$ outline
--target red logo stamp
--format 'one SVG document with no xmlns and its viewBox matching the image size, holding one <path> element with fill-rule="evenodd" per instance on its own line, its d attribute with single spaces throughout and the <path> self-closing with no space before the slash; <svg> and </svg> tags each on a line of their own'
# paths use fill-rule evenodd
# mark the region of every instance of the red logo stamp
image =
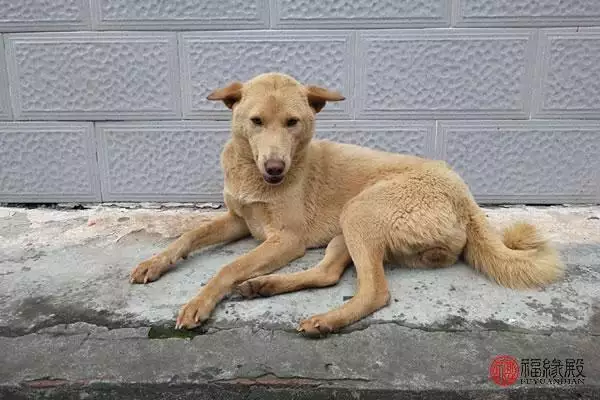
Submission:
<svg viewBox="0 0 600 400">
<path fill-rule="evenodd" d="M 516 358 L 508 355 L 502 355 L 494 358 L 490 364 L 489 373 L 490 378 L 499 386 L 509 386 L 514 384 L 518 379 L 520 375 L 520 371 L 519 364 Z"/>
</svg>

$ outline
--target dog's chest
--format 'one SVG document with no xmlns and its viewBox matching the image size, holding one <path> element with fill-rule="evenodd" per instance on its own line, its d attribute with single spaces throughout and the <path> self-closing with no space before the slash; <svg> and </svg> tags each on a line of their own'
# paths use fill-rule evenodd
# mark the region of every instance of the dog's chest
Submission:
<svg viewBox="0 0 600 400">
<path fill-rule="evenodd" d="M 266 209 L 266 205 L 260 202 L 248 201 L 243 198 L 239 198 L 229 193 L 225 193 L 225 201 L 228 209 L 236 215 L 244 219 L 252 236 L 258 240 L 265 240 L 266 236 L 267 224 L 270 219 Z"/>
</svg>

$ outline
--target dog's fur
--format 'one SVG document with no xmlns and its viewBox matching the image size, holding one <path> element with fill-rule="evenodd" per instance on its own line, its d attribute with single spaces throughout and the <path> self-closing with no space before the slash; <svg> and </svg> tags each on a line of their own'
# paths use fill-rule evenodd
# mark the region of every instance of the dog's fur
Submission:
<svg viewBox="0 0 600 400">
<path fill-rule="evenodd" d="M 224 197 L 228 211 L 225 215 L 182 235 L 163 252 L 140 264 L 131 273 L 131 282 L 146 283 L 154 280 L 191 252 L 209 245 L 236 240 L 251 235 L 263 242 L 258 247 L 225 266 L 202 288 L 201 292 L 180 310 L 176 324 L 177 328 L 194 328 L 207 319 L 218 302 L 234 289 L 246 297 L 267 296 L 313 287 L 324 287 L 336 284 L 345 268 L 353 261 L 358 275 L 358 286 L 354 297 L 338 308 L 300 322 L 298 330 L 316 336 L 336 331 L 384 307 L 390 299 L 383 263 L 388 261 L 412 267 L 434 268 L 452 265 L 463 255 L 466 262 L 500 284 L 515 288 L 538 286 L 552 282 L 562 274 L 563 268 L 556 252 L 538 234 L 532 225 L 519 223 L 507 229 L 502 236 L 492 230 L 465 183 L 445 162 L 378 151 L 357 146 L 313 139 L 315 115 L 330 101 L 342 101 L 343 95 L 319 87 L 302 85 L 290 76 L 276 73 L 261 74 L 245 83 L 235 82 L 210 94 L 207 99 L 222 101 L 232 110 L 232 136 L 222 152 L 222 165 L 225 174 Z M 295 273 L 266 275 L 305 254 L 306 249 L 326 246 L 324 260 L 310 270 Z M 267 160 L 282 168 L 272 178 Z"/>
</svg>

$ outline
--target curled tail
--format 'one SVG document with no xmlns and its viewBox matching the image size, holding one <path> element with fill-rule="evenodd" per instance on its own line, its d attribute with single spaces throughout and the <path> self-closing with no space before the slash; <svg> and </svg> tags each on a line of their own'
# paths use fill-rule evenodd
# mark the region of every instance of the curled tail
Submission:
<svg viewBox="0 0 600 400">
<path fill-rule="evenodd" d="M 518 223 L 506 229 L 502 237 L 491 230 L 484 214 L 475 206 L 466 230 L 467 236 L 467 242 L 464 251 L 465 260 L 476 269 L 482 272 L 501 285 L 512 288 L 523 288 L 541 286 L 555 281 L 562 275 L 564 267 L 560 260 L 557 252 L 539 235 L 534 226 L 526 223 Z"/>
</svg>

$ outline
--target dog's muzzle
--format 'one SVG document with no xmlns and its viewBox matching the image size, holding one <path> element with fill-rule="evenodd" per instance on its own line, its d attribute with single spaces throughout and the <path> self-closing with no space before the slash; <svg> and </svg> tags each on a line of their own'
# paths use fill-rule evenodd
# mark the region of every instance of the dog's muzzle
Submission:
<svg viewBox="0 0 600 400">
<path fill-rule="evenodd" d="M 285 177 L 284 173 L 285 169 L 285 162 L 280 159 L 270 159 L 265 162 L 264 166 L 265 174 L 263 174 L 263 179 L 268 183 L 274 185 L 281 183 Z"/>
</svg>

